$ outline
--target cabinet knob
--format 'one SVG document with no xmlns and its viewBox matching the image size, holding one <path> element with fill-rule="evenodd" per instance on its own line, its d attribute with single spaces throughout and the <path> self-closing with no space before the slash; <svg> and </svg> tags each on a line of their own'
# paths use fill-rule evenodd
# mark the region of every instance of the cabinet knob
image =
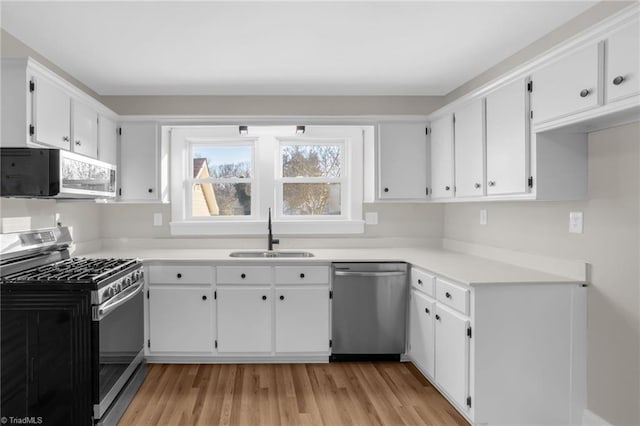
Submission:
<svg viewBox="0 0 640 426">
<path fill-rule="evenodd" d="M 203 301 L 206 301 L 207 300 L 207 296 L 205 295 L 203 295 L 202 298 Z"/>
<path fill-rule="evenodd" d="M 474 186 L 475 189 L 479 189 L 481 186 L 481 184 L 479 183 L 475 183 Z"/>
<path fill-rule="evenodd" d="M 283 296 L 282 294 L 279 298 L 280 300 L 284 300 L 285 298 L 284 294 Z"/>
<path fill-rule="evenodd" d="M 265 295 L 263 295 L 262 298 L 263 302 L 265 300 L 267 300 L 267 296 Z"/>
<path fill-rule="evenodd" d="M 241 276 L 242 279 L 245 279 L 246 278 L 246 274 L 244 273 L 242 273 Z"/>
<path fill-rule="evenodd" d="M 450 186 L 445 186 L 445 190 L 448 191 L 450 190 Z"/>
<path fill-rule="evenodd" d="M 427 308 L 425 308 L 425 310 L 426 314 L 430 314 L 430 310 Z"/>
<path fill-rule="evenodd" d="M 300 275 L 300 278 L 305 278 L 305 274 L 304 273 L 300 273 L 299 277 Z"/>
<path fill-rule="evenodd" d="M 176 275 L 178 279 L 181 279 L 182 278 L 182 274 L 180 273 L 179 273 Z"/>
<path fill-rule="evenodd" d="M 488 181 L 488 186 L 492 187 L 496 185 L 496 182 L 494 181 Z"/>
<path fill-rule="evenodd" d="M 70 141 L 70 137 L 68 136 L 63 136 L 62 139 L 63 141 L 68 142 Z"/>
<path fill-rule="evenodd" d="M 436 320 L 440 320 L 441 319 L 439 315 L 437 313 L 435 316 Z"/>
<path fill-rule="evenodd" d="M 445 295 L 446 298 L 451 299 L 452 297 L 450 293 L 448 292 L 446 292 Z"/>
<path fill-rule="evenodd" d="M 149 193 L 153 193 L 153 189 L 151 188 L 149 188 L 148 191 Z"/>
<path fill-rule="evenodd" d="M 385 187 L 384 190 L 385 193 L 389 192 L 389 188 L 387 187 Z"/>
<path fill-rule="evenodd" d="M 421 279 L 418 279 L 417 282 L 419 285 L 422 285 L 423 283 Z"/>
<path fill-rule="evenodd" d="M 579 95 L 583 98 L 587 97 L 590 93 L 590 90 L 586 89 L 584 89 L 580 91 Z"/>
<path fill-rule="evenodd" d="M 76 146 L 81 146 L 82 144 L 81 140 L 76 140 L 75 143 Z"/>
<path fill-rule="evenodd" d="M 616 76 L 612 81 L 615 86 L 619 85 L 625 80 L 624 76 Z"/>
</svg>

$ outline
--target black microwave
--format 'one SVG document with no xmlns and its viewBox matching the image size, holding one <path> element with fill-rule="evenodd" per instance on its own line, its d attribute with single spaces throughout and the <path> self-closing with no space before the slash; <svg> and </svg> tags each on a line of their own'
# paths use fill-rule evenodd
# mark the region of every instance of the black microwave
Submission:
<svg viewBox="0 0 640 426">
<path fill-rule="evenodd" d="M 56 198 L 113 198 L 116 194 L 116 166 L 97 160 L 70 152 L 58 149 L 32 148 L 0 148 L 0 169 L 1 179 L 0 196 L 5 197 Z"/>
</svg>

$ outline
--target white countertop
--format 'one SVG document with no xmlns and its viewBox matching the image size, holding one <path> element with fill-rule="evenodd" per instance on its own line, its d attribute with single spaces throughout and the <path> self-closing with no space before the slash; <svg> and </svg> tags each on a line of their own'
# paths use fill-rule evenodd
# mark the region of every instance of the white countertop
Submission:
<svg viewBox="0 0 640 426">
<path fill-rule="evenodd" d="M 82 256 L 95 257 L 136 257 L 148 262 L 184 261 L 200 263 L 206 261 L 218 264 L 269 264 L 304 264 L 344 262 L 403 261 L 460 283 L 473 286 L 491 284 L 543 284 L 547 283 L 568 284 L 577 284 L 582 283 L 574 279 L 483 258 L 440 249 L 415 248 L 335 249 L 309 249 L 315 256 L 308 258 L 232 258 L 228 255 L 233 251 L 253 251 L 251 250 L 204 249 L 143 249 L 128 248 L 122 249 L 103 250 L 85 254 Z"/>
</svg>

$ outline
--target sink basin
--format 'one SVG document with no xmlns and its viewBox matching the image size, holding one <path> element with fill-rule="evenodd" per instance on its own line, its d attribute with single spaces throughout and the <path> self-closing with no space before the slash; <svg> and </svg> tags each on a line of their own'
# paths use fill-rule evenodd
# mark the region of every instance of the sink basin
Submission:
<svg viewBox="0 0 640 426">
<path fill-rule="evenodd" d="M 312 253 L 304 251 L 239 251 L 230 253 L 230 257 L 241 258 L 306 258 L 315 256 Z"/>
</svg>

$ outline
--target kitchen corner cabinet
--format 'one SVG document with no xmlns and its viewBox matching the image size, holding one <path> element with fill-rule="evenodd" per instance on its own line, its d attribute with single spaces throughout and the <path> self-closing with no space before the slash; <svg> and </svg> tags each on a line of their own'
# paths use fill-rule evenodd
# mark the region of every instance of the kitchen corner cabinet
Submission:
<svg viewBox="0 0 640 426">
<path fill-rule="evenodd" d="M 488 94 L 486 100 L 486 195 L 523 194 L 529 192 L 528 179 L 530 175 L 530 148 L 529 103 L 528 80 L 518 79 Z"/>
<path fill-rule="evenodd" d="M 115 119 L 116 114 L 87 94 L 32 59 L 2 58 L 2 135 L 0 145 L 8 147 L 38 147 L 63 149 L 93 158 L 98 158 L 99 144 L 98 115 Z"/>
<path fill-rule="evenodd" d="M 127 122 L 121 124 L 120 133 L 120 160 L 119 164 L 120 182 L 118 194 L 121 201 L 135 201 L 148 202 L 161 200 L 160 187 L 160 174 L 159 169 L 160 165 L 158 127 L 155 122 Z"/>
<path fill-rule="evenodd" d="M 430 157 L 431 163 L 431 199 L 443 199 L 452 198 L 454 194 L 454 138 L 453 115 L 449 114 L 435 120 L 431 124 L 431 153 Z"/>
<path fill-rule="evenodd" d="M 429 191 L 428 186 L 429 172 L 427 127 L 426 123 L 392 122 L 383 122 L 378 125 L 378 198 L 382 200 L 427 200 Z M 412 173 L 407 173 L 408 169 Z"/>
<path fill-rule="evenodd" d="M 543 285 L 531 284 L 482 284 L 467 286 L 413 267 L 409 322 L 409 358 L 424 375 L 472 424 L 580 424 L 584 405 L 582 396 L 586 385 L 583 381 L 586 344 L 586 288 L 576 284 L 551 283 Z M 422 280 L 422 285 L 416 285 L 418 279 Z"/>
<path fill-rule="evenodd" d="M 476 197 L 484 195 L 484 172 L 485 134 L 484 99 L 478 99 L 460 107 L 454 113 L 454 149 L 455 181 L 454 188 L 455 197 Z"/>
<path fill-rule="evenodd" d="M 612 34 L 606 41 L 606 57 L 605 78 L 606 96 L 607 102 L 617 101 L 632 96 L 640 94 L 640 24 L 637 20 L 624 26 Z"/>
<path fill-rule="evenodd" d="M 532 103 L 533 120 L 534 124 L 541 123 L 598 107 L 603 104 L 603 93 L 600 81 L 602 70 L 603 42 L 586 46 L 538 70 L 534 71 L 531 78 L 533 86 Z"/>
</svg>

